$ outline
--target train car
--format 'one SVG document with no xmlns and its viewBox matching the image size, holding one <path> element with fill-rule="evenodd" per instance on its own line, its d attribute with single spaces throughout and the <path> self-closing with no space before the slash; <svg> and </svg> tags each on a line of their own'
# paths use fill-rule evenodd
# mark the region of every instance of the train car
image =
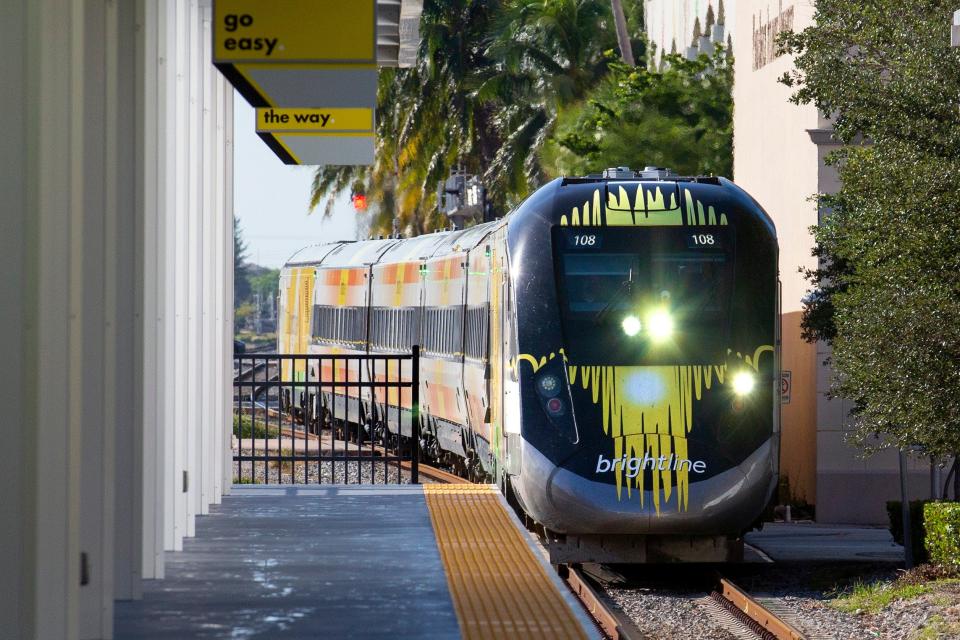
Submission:
<svg viewBox="0 0 960 640">
<path fill-rule="evenodd" d="M 593 176 L 556 179 L 538 190 L 503 219 L 462 230 L 415 237 L 309 247 L 295 255 L 281 272 L 281 352 L 387 353 L 422 345 L 420 389 L 424 454 L 475 479 L 494 481 L 545 535 L 553 562 L 724 561 L 742 554 L 742 538 L 768 504 L 776 484 L 779 441 L 778 250 L 773 222 L 748 194 L 723 177 L 681 177 L 654 167 L 637 173 L 621 168 Z M 409 410 L 409 398 L 361 398 L 355 421 Z M 397 431 L 404 422 L 393 420 L 383 427 Z"/>
</svg>

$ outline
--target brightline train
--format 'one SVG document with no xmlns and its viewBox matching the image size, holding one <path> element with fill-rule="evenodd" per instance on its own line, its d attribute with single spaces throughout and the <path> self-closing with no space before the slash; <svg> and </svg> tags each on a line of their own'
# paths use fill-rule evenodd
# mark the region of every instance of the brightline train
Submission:
<svg viewBox="0 0 960 640">
<path fill-rule="evenodd" d="M 455 467 L 472 479 L 494 481 L 545 535 L 553 562 L 724 561 L 740 557 L 743 537 L 767 506 L 777 482 L 779 438 L 778 248 L 774 225 L 758 203 L 732 182 L 716 177 L 682 177 L 654 167 L 636 173 L 622 168 L 591 176 L 557 179 L 539 189 L 503 219 L 464 229 L 410 238 L 344 242 L 308 247 L 294 255 L 281 271 L 279 352 L 299 353 L 398 353 L 421 344 L 420 395 L 423 457 Z M 351 422 L 409 411 L 409 397 L 395 393 L 388 397 L 366 396 L 343 407 L 355 406 Z M 404 420 L 390 419 L 384 426 L 402 437 L 411 435 Z"/>
</svg>

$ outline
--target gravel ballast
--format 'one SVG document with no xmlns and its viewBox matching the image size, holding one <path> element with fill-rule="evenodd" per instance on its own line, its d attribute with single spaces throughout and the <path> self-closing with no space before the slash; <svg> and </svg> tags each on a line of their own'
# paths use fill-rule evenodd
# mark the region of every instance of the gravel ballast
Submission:
<svg viewBox="0 0 960 640">
<path fill-rule="evenodd" d="M 659 570 L 649 567 L 628 574 L 626 584 L 606 587 L 607 593 L 647 637 L 670 639 L 751 637 L 737 632 L 737 627 L 717 614 L 715 605 L 705 598 L 718 570 L 778 616 L 796 627 L 811 640 L 911 640 L 915 639 L 960 640 L 960 581 L 925 583 L 931 591 L 906 599 L 894 600 L 878 611 L 855 610 L 849 613 L 834 606 L 854 585 L 894 581 L 900 573 L 895 565 L 878 563 L 799 564 L 663 567 Z"/>
</svg>

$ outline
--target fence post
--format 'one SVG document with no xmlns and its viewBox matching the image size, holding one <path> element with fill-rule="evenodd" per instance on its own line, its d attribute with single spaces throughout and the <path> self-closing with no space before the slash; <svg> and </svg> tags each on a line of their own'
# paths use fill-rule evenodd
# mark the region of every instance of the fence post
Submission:
<svg viewBox="0 0 960 640">
<path fill-rule="evenodd" d="M 905 451 L 902 447 L 899 452 L 900 489 L 901 497 L 901 512 L 903 532 L 904 560 L 906 569 L 912 569 L 914 564 L 912 538 L 910 506 L 907 488 L 907 472 L 906 455 Z"/>
<path fill-rule="evenodd" d="M 420 345 L 413 345 L 412 350 L 412 368 L 411 389 L 412 393 L 411 408 L 411 433 L 412 447 L 411 470 L 411 484 L 419 484 L 419 464 L 420 442 L 419 387 L 419 367 Z"/>
</svg>

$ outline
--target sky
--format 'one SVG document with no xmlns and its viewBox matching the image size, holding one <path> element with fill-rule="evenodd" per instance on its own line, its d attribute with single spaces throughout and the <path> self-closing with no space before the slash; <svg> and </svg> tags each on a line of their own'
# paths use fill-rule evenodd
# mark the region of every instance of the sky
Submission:
<svg viewBox="0 0 960 640">
<path fill-rule="evenodd" d="M 356 215 L 346 193 L 339 198 L 329 219 L 323 219 L 322 206 L 308 216 L 308 206 L 314 167 L 284 165 L 255 133 L 255 110 L 236 92 L 234 98 L 234 210 L 248 248 L 247 255 L 248 262 L 272 268 L 280 267 L 294 252 L 310 244 L 356 238 Z"/>
</svg>

